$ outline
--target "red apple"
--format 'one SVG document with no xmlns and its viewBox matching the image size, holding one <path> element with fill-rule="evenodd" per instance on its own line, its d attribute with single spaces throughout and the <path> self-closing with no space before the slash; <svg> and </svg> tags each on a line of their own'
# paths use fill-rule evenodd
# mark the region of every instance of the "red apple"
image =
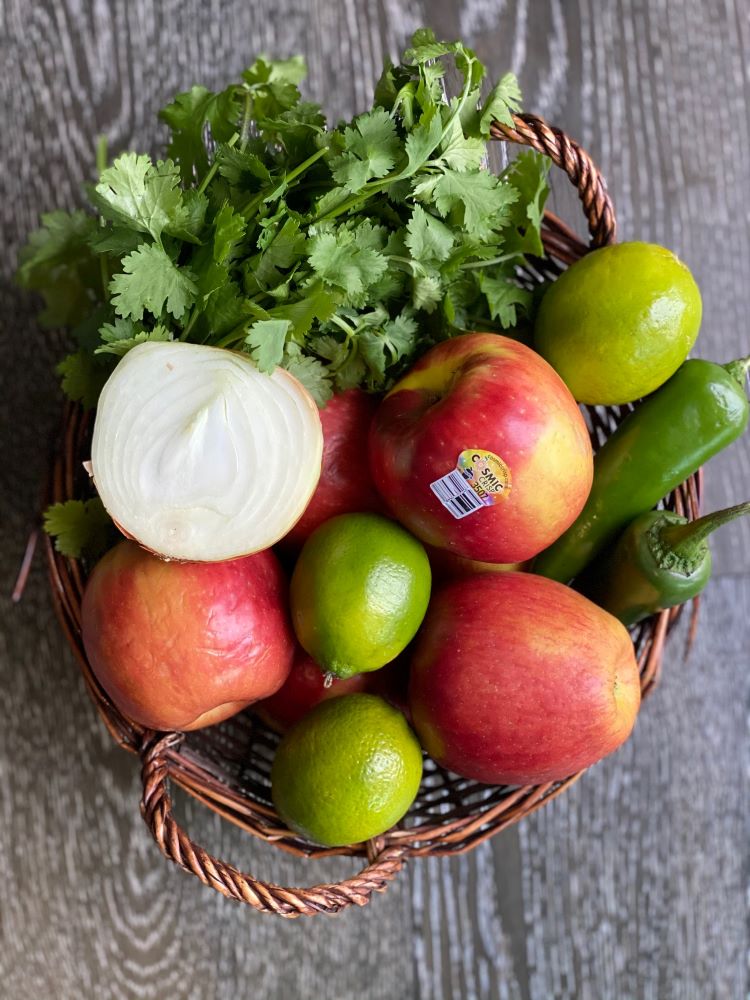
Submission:
<svg viewBox="0 0 750 1000">
<path fill-rule="evenodd" d="M 367 455 L 367 444 L 370 423 L 378 402 L 377 398 L 354 387 L 333 397 L 320 412 L 324 441 L 321 473 L 317 488 L 302 516 L 283 540 L 282 546 L 299 548 L 316 527 L 333 516 L 353 512 L 382 512 L 383 504 L 372 482 Z"/>
<path fill-rule="evenodd" d="M 276 693 L 254 705 L 253 710 L 274 730 L 284 733 L 298 722 L 318 703 L 329 698 L 356 692 L 366 692 L 379 695 L 406 714 L 407 710 L 407 667 L 401 656 L 379 670 L 360 674 L 344 679 L 333 677 L 329 686 L 325 685 L 325 674 L 310 656 L 298 644 L 290 673 L 283 685 Z"/>
<path fill-rule="evenodd" d="M 527 785 L 562 779 L 588 766 L 616 749 L 630 735 L 640 704 L 639 674 L 629 633 L 618 620 L 566 586 L 531 574 L 509 572 L 466 577 L 445 585 L 433 596 L 413 652 L 409 695 L 413 724 L 425 749 L 438 763 L 462 776 L 492 784 Z"/>
<path fill-rule="evenodd" d="M 292 668 L 284 684 L 271 696 L 254 705 L 254 711 L 272 728 L 282 733 L 291 728 L 315 706 L 322 701 L 345 694 L 367 690 L 369 674 L 361 674 L 345 679 L 333 677 L 328 687 L 325 683 L 325 674 L 312 658 L 297 644 Z"/>
<path fill-rule="evenodd" d="M 84 646 L 93 671 L 117 707 L 130 719 L 156 730 L 191 730 L 219 722 L 254 701 L 272 694 L 283 684 L 291 667 L 295 643 L 287 608 L 287 584 L 275 555 L 268 550 L 230 561 L 214 563 L 165 562 L 131 541 L 122 541 L 97 564 L 87 584 L 82 605 L 82 627 Z"/>
<path fill-rule="evenodd" d="M 368 673 L 364 675 L 368 680 L 366 689 L 368 693 L 378 695 L 403 713 L 407 720 L 411 724 L 408 696 L 409 676 L 410 645 L 392 661 L 379 670 Z"/>
<path fill-rule="evenodd" d="M 396 518 L 423 541 L 468 559 L 494 563 L 525 562 L 554 541 L 578 517 L 590 490 L 593 474 L 593 453 L 584 420 L 572 395 L 552 367 L 529 347 L 498 334 L 466 334 L 441 343 L 427 352 L 384 398 L 373 420 L 370 435 L 370 461 L 375 484 Z M 436 489 L 446 496 L 447 508 L 436 495 Z M 449 499 L 451 492 L 462 491 L 458 500 Z"/>
<path fill-rule="evenodd" d="M 492 573 L 497 572 L 522 571 L 527 564 L 523 562 L 509 563 L 491 563 L 467 559 L 447 550 L 428 545 L 426 547 L 433 575 L 433 580 L 440 581 L 452 579 L 463 576 L 486 572 Z"/>
</svg>

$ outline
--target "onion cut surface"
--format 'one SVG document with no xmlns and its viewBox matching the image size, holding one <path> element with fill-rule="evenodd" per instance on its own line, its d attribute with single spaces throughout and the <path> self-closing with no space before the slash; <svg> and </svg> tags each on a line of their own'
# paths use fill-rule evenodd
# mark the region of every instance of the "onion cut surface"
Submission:
<svg viewBox="0 0 750 1000">
<path fill-rule="evenodd" d="M 279 367 L 271 375 L 260 373 L 248 356 L 222 349 L 178 342 L 151 342 L 136 346 L 124 356 L 106 383 L 98 403 L 92 443 L 92 475 L 103 504 L 120 529 L 159 556 L 190 561 L 222 561 L 269 548 L 289 531 L 307 506 L 320 476 L 323 440 L 320 417 L 314 400 L 296 378 Z"/>
</svg>

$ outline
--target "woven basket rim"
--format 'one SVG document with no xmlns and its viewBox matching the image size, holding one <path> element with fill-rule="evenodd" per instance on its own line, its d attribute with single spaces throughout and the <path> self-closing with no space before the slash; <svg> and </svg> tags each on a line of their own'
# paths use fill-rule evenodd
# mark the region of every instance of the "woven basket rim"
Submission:
<svg viewBox="0 0 750 1000">
<path fill-rule="evenodd" d="M 155 733 L 127 719 L 113 704 L 90 670 L 81 639 L 81 603 L 86 574 L 81 562 L 59 555 L 48 536 L 44 535 L 49 577 L 55 610 L 98 711 L 116 743 L 141 757 L 143 783 L 142 814 L 164 855 L 225 895 L 247 903 L 256 909 L 288 917 L 336 912 L 352 904 L 364 905 L 375 891 L 382 891 L 409 857 L 463 853 L 545 805 L 577 781 L 583 772 L 544 785 L 494 790 L 435 769 L 450 802 L 456 788 L 480 801 L 475 808 L 457 808 L 440 820 L 395 828 L 365 844 L 330 849 L 316 848 L 288 830 L 268 802 L 243 796 L 208 770 L 182 733 Z M 305 889 L 277 886 L 241 872 L 195 845 L 174 820 L 167 782 L 173 782 L 214 811 L 254 835 L 298 856 L 358 855 L 369 861 L 361 873 L 340 882 Z M 597 247 L 614 242 L 616 228 L 614 211 L 602 175 L 589 155 L 563 132 L 534 115 L 515 115 L 512 127 L 493 123 L 492 138 L 528 146 L 547 154 L 577 188 L 592 240 L 587 248 L 564 222 L 548 210 L 544 215 L 543 238 L 548 257 L 566 266 Z M 64 406 L 60 440 L 51 465 L 47 498 L 50 503 L 74 498 L 80 490 L 81 447 L 88 434 L 90 419 L 75 403 Z M 666 636 L 682 611 L 679 606 L 650 618 L 633 631 L 644 699 L 658 680 Z M 693 475 L 664 500 L 665 505 L 693 519 L 699 515 L 702 475 Z M 613 419 L 622 419 L 630 408 L 590 408 L 593 432 L 606 437 Z M 551 277 L 549 258 L 542 265 Z M 698 604 L 694 601 L 692 635 Z"/>
</svg>

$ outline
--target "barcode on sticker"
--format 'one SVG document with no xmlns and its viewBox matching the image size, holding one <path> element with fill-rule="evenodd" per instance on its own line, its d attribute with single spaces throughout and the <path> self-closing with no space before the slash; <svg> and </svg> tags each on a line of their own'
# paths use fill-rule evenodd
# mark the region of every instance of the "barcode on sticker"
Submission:
<svg viewBox="0 0 750 1000">
<path fill-rule="evenodd" d="M 483 507 L 483 503 L 468 483 L 459 472 L 453 471 L 430 484 L 430 488 L 446 509 L 457 519 L 464 517 Z"/>
</svg>

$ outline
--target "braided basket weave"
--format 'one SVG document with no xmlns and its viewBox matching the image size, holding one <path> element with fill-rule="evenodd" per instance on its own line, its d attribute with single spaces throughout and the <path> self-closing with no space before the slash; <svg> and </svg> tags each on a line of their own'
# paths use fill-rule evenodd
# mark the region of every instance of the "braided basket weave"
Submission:
<svg viewBox="0 0 750 1000">
<path fill-rule="evenodd" d="M 384 890 L 410 856 L 457 854 L 468 850 L 544 805 L 576 781 L 579 773 L 560 782 L 517 788 L 481 785 L 446 772 L 427 758 L 420 793 L 402 824 L 368 843 L 332 849 L 315 847 L 289 830 L 277 816 L 270 797 L 270 768 L 278 738 L 247 710 L 219 725 L 187 734 L 149 731 L 123 716 L 100 687 L 86 660 L 81 637 L 81 602 L 87 568 L 77 561 L 59 555 L 47 537 L 46 546 L 49 574 L 57 613 L 99 713 L 118 744 L 141 757 L 143 788 L 141 814 L 164 855 L 221 893 L 262 911 L 289 917 L 337 912 L 353 904 L 365 905 L 375 891 Z M 168 785 L 170 781 L 248 832 L 291 853 L 302 856 L 355 855 L 366 857 L 366 866 L 352 878 L 308 888 L 288 888 L 259 879 L 213 857 L 190 839 L 174 818 Z M 529 146 L 548 155 L 577 189 L 588 224 L 591 250 L 615 241 L 615 215 L 603 179 L 589 155 L 563 133 L 535 116 L 514 116 L 514 126 L 493 125 L 493 138 Z M 51 472 L 49 501 L 53 503 L 87 495 L 89 487 L 81 462 L 89 456 L 91 421 L 78 407 L 68 404 Z M 522 275 L 529 286 L 554 276 L 589 250 L 554 214 L 546 213 L 542 235 L 548 257 Z M 644 697 L 657 681 L 665 637 L 680 611 L 676 608 L 648 619 L 633 631 Z M 699 514 L 700 475 L 691 477 L 664 501 L 666 506 L 692 519 Z M 594 448 L 601 444 L 631 408 L 594 408 L 587 411 Z"/>
</svg>

